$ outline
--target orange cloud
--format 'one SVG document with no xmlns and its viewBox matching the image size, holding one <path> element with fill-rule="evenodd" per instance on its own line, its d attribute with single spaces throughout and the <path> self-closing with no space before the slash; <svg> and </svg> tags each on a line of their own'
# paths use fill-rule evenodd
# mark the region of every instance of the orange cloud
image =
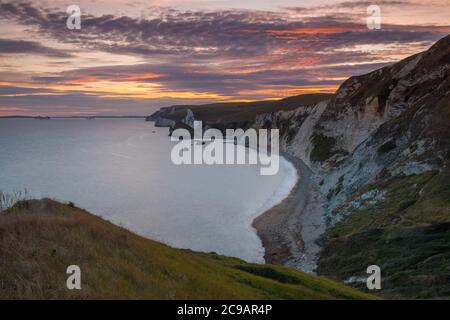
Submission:
<svg viewBox="0 0 450 320">
<path fill-rule="evenodd" d="M 307 28 L 285 29 L 272 29 L 266 30 L 266 33 L 273 36 L 281 36 L 300 35 L 304 35 L 327 34 L 332 34 L 351 31 L 356 31 L 367 30 L 367 26 L 320 26 L 322 27 Z M 320 41 L 316 39 L 312 41 Z"/>
<path fill-rule="evenodd" d="M 243 90 L 238 93 L 242 95 L 266 96 L 266 99 L 279 99 L 280 97 L 284 97 L 298 95 L 306 93 L 333 93 L 337 91 L 338 86 L 319 86 L 315 87 L 297 87 L 278 89 L 269 89 L 247 90 Z"/>
</svg>

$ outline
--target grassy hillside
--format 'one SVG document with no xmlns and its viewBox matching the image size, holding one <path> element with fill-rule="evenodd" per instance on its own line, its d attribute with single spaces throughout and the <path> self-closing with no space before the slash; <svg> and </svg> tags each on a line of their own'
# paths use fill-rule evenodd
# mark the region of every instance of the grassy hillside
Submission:
<svg viewBox="0 0 450 320">
<path fill-rule="evenodd" d="M 325 246 L 320 258 L 318 273 L 345 280 L 356 275 L 366 266 L 373 264 L 379 265 L 383 271 L 383 289 L 381 293 L 390 298 L 450 298 L 450 170 L 445 165 L 442 171 L 429 171 L 422 174 L 393 178 L 383 183 L 370 186 L 367 191 L 374 190 L 384 190 L 385 196 L 383 200 L 372 206 L 366 206 L 355 210 L 343 220 L 327 231 L 325 238 Z M 355 283 L 356 287 L 364 289 L 364 284 Z"/>
<path fill-rule="evenodd" d="M 76 207 L 45 199 L 19 202 L 12 208 L 0 214 L 0 299 L 56 299 L 109 299 L 113 298 L 162 299 L 364 299 L 370 296 L 328 279 L 312 276 L 280 266 L 248 264 L 238 259 L 226 257 L 215 254 L 198 253 L 187 250 L 174 249 L 163 244 L 143 238 Z M 66 267 L 73 264 L 81 266 L 82 290 L 70 291 L 66 289 Z"/>
<path fill-rule="evenodd" d="M 196 119 L 211 123 L 219 123 L 225 126 L 230 123 L 237 123 L 241 124 L 250 121 L 254 121 L 257 114 L 269 113 L 284 110 L 292 110 L 304 105 L 312 105 L 324 100 L 330 99 L 333 96 L 330 94 L 304 94 L 274 101 L 267 101 L 227 103 L 219 103 L 194 106 L 177 106 L 175 112 L 169 115 L 165 115 L 167 118 L 178 121 L 185 117 L 187 108 L 190 108 L 193 112 Z"/>
</svg>

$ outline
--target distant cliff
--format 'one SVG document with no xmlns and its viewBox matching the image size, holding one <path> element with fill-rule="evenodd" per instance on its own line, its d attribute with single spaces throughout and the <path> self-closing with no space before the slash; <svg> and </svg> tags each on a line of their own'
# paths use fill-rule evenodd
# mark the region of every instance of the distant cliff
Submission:
<svg viewBox="0 0 450 320">
<path fill-rule="evenodd" d="M 195 118 L 204 121 L 209 127 L 226 128 L 278 128 L 281 133 L 281 147 L 283 151 L 303 161 L 314 173 L 313 177 L 320 190 L 327 231 L 318 241 L 323 246 L 318 261 L 318 273 L 350 282 L 356 286 L 362 286 L 355 280 L 355 275 L 364 275 L 366 266 L 378 264 L 383 272 L 383 294 L 425 298 L 450 295 L 450 242 L 450 169 L 450 36 L 446 36 L 426 51 L 365 75 L 352 77 L 345 81 L 333 96 L 300 96 L 279 101 L 249 104 L 221 104 L 197 107 L 178 106 L 162 111 L 156 116 L 183 122 L 188 108 L 192 111 Z"/>
<path fill-rule="evenodd" d="M 247 103 L 219 103 L 195 106 L 183 105 L 162 108 L 146 118 L 147 121 L 154 121 L 156 126 L 170 127 L 172 130 L 177 125 L 184 125 L 192 128 L 194 120 L 201 120 L 206 128 L 216 128 L 220 129 L 233 128 L 248 128 L 254 125 L 257 120 L 257 116 L 282 110 L 292 110 L 296 109 L 300 106 L 308 105 L 312 106 L 321 101 L 331 98 L 331 94 L 311 94 L 307 95 L 302 95 L 288 98 L 277 101 L 263 101 Z"/>
</svg>

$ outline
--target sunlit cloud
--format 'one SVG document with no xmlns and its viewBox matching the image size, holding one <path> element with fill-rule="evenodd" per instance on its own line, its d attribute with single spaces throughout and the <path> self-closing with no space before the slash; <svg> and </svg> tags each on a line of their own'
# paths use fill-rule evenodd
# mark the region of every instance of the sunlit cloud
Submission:
<svg viewBox="0 0 450 320">
<path fill-rule="evenodd" d="M 450 32 L 450 25 L 440 17 L 449 9 L 448 0 L 434 1 L 435 11 L 418 1 L 378 1 L 384 15 L 382 30 L 371 31 L 367 29 L 365 21 L 368 1 L 310 1 L 303 7 L 295 6 L 296 1 L 282 0 L 270 8 L 250 1 L 245 11 L 234 1 L 224 1 L 224 8 L 203 2 L 195 4 L 195 10 L 185 10 L 190 1 L 158 3 L 135 2 L 127 4 L 120 1 L 106 2 L 80 1 L 83 13 L 81 30 L 69 30 L 64 26 L 67 15 L 63 8 L 65 3 L 56 1 L 55 5 L 47 5 L 40 1 L 0 1 L 0 105 L 19 108 L 21 112 L 63 113 L 136 114 L 148 114 L 153 109 L 171 104 L 200 103 L 219 101 L 252 101 L 262 99 L 270 100 L 292 95 L 315 92 L 333 93 L 342 82 L 350 76 L 365 73 L 428 48 L 432 43 Z M 419 15 L 420 19 L 404 20 L 404 14 Z"/>
</svg>

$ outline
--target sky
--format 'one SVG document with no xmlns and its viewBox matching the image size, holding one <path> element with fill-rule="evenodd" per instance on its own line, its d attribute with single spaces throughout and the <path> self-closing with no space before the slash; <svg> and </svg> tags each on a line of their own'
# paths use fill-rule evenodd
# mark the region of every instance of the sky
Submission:
<svg viewBox="0 0 450 320">
<path fill-rule="evenodd" d="M 429 1 L 403 0 L 344 1 L 326 0 L 134 0 L 8 1 L 0 0 L 0 116 L 19 115 L 45 115 L 54 116 L 87 115 L 148 115 L 158 108 L 178 104 L 200 104 L 214 102 L 267 100 L 308 93 L 332 93 L 350 76 L 364 74 L 426 49 L 439 39 L 450 33 L 450 0 L 433 0 Z M 69 16 L 66 9 L 71 5 L 78 5 L 81 11 L 81 29 L 69 29 L 66 23 Z M 367 24 L 367 7 L 374 4 L 380 8 L 381 22 L 380 29 L 368 29 Z"/>
</svg>

